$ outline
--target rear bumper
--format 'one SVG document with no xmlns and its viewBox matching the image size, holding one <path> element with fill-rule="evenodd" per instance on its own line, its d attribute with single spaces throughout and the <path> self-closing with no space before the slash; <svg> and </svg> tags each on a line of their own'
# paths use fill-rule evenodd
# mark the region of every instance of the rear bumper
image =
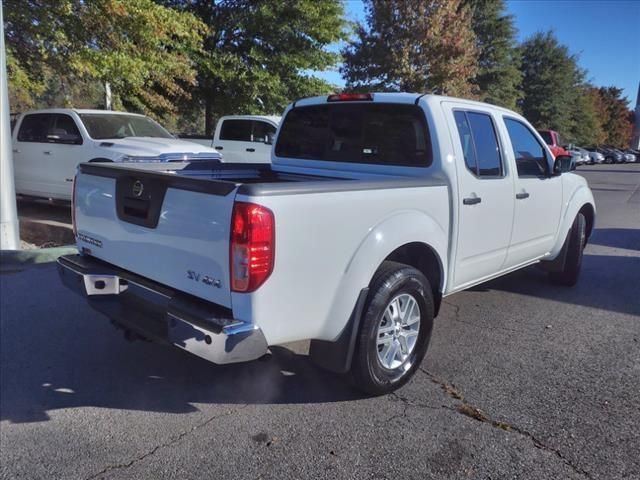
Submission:
<svg viewBox="0 0 640 480">
<path fill-rule="evenodd" d="M 254 360 L 265 354 L 268 347 L 262 331 L 256 325 L 233 319 L 232 312 L 228 309 L 180 292 L 91 257 L 76 255 L 69 255 L 58 258 L 58 269 L 61 280 L 67 287 L 85 297 L 92 308 L 104 314 L 121 327 L 156 342 L 171 344 L 214 363 L 223 364 Z"/>
</svg>

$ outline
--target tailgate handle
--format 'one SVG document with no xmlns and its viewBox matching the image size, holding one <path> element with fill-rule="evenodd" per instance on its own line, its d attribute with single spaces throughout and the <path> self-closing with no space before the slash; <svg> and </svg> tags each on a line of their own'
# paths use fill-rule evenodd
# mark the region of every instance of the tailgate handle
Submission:
<svg viewBox="0 0 640 480">
<path fill-rule="evenodd" d="M 255 148 L 246 148 L 246 151 L 249 152 L 255 152 Z"/>
</svg>

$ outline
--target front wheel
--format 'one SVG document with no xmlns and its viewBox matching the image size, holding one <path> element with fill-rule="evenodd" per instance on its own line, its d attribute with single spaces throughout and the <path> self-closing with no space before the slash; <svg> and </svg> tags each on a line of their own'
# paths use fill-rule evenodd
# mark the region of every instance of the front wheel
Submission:
<svg viewBox="0 0 640 480">
<path fill-rule="evenodd" d="M 549 273 L 550 279 L 555 283 L 560 285 L 571 286 L 576 284 L 580 273 L 583 255 L 583 251 L 586 244 L 586 220 L 583 214 L 579 213 L 576 217 L 569 233 L 565 241 L 568 243 L 564 268 L 562 271 L 554 272 Z"/>
<path fill-rule="evenodd" d="M 372 280 L 359 331 L 350 373 L 356 387 L 370 394 L 378 395 L 391 392 L 405 384 L 411 377 L 420 364 L 427 350 L 433 325 L 434 311 L 433 294 L 428 280 L 421 272 L 410 266 L 394 262 L 384 262 Z"/>
</svg>

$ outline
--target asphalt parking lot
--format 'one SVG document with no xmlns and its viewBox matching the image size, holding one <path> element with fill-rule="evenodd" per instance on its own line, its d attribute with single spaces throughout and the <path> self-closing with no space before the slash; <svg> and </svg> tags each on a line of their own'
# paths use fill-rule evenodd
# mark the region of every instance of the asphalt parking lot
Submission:
<svg viewBox="0 0 640 480">
<path fill-rule="evenodd" d="M 436 323 L 429 352 L 416 378 L 395 394 L 374 398 L 360 396 L 337 377 L 317 370 L 306 358 L 304 343 L 274 349 L 271 358 L 235 366 L 216 366 L 174 349 L 143 343 L 129 343 L 102 318 L 60 284 L 53 264 L 0 273 L 0 475 L 4 478 L 52 479 L 137 478 L 257 478 L 576 479 L 640 479 L 640 164 L 580 167 L 595 193 L 598 210 L 596 230 L 585 253 L 582 278 L 572 289 L 550 285 L 544 273 L 533 267 L 447 298 Z"/>
</svg>

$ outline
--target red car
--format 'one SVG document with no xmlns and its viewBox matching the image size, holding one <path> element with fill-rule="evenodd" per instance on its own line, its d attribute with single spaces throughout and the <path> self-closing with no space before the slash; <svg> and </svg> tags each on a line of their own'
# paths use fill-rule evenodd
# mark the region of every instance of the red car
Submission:
<svg viewBox="0 0 640 480">
<path fill-rule="evenodd" d="M 542 137 L 547 145 L 549 146 L 554 158 L 560 155 L 571 155 L 566 149 L 561 146 L 562 145 L 560 136 L 558 132 L 551 130 L 540 130 L 539 133 Z"/>
</svg>

